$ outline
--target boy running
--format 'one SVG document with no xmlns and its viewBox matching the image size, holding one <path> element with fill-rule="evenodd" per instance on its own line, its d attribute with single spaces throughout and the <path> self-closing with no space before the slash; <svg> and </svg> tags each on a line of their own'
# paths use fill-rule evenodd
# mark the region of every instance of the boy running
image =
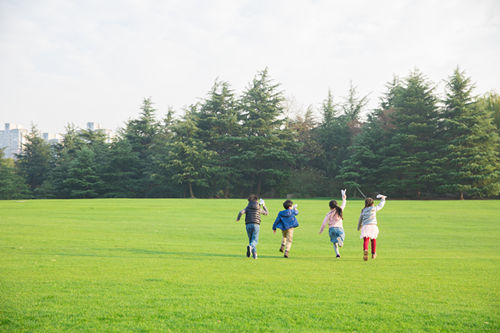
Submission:
<svg viewBox="0 0 500 333">
<path fill-rule="evenodd" d="M 248 199 L 248 203 L 247 207 L 240 211 L 237 217 L 236 221 L 239 221 L 242 215 L 245 214 L 245 221 L 246 229 L 249 241 L 249 245 L 247 246 L 247 250 L 246 254 L 248 258 L 252 254 L 253 259 L 257 259 L 257 252 L 256 248 L 258 241 L 261 219 L 261 214 L 268 215 L 268 211 L 265 205 L 264 200 L 260 199 L 260 206 L 259 204 L 257 196 L 252 194 Z"/>
</svg>

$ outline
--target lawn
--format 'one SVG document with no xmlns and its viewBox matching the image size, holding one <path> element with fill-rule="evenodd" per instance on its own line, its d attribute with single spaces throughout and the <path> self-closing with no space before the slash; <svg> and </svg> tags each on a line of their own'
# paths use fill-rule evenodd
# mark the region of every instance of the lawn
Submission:
<svg viewBox="0 0 500 333">
<path fill-rule="evenodd" d="M 500 201 L 390 201 L 378 215 L 380 231 L 377 260 L 362 261 L 362 244 L 355 226 L 363 202 L 349 200 L 344 214 L 345 244 L 341 251 L 342 259 L 336 259 L 327 232 L 318 234 L 322 220 L 328 209 L 328 200 L 297 200 L 300 226 L 295 232 L 290 258 L 286 260 L 279 251 L 280 237 L 272 233 L 271 226 L 283 200 L 266 200 L 271 214 L 262 219 L 257 261 L 245 257 L 247 241 L 243 221 L 235 222 L 237 212 L 247 204 L 245 200 L 155 199 L 98 199 L 92 200 L 60 200 L 0 201 L 0 331 L 10 332 L 37 331 L 59 332 L 72 331 L 147 331 L 316 332 L 365 332 L 369 331 L 392 332 L 500 332 L 500 219 Z"/>
</svg>

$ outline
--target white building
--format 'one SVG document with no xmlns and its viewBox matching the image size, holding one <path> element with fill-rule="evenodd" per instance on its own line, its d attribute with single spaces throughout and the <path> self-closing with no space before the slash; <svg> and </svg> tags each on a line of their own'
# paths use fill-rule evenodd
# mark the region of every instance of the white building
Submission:
<svg viewBox="0 0 500 333">
<path fill-rule="evenodd" d="M 107 143 L 111 143 L 113 138 L 114 138 L 114 134 L 112 130 L 103 128 L 100 123 L 88 122 L 87 123 L 87 127 L 86 129 L 90 131 L 95 131 L 101 133 L 105 135 L 106 141 Z"/>
<path fill-rule="evenodd" d="M 15 158 L 15 154 L 20 154 L 26 141 L 26 137 L 29 131 L 23 128 L 22 126 L 8 123 L 5 123 L 4 130 L 0 130 L 0 148 L 4 149 L 4 158 Z"/>
<path fill-rule="evenodd" d="M 58 134 L 42 133 L 42 138 L 43 138 L 45 142 L 49 143 L 51 145 L 55 144 L 63 142 L 62 141 L 62 139 L 60 135 Z"/>
</svg>

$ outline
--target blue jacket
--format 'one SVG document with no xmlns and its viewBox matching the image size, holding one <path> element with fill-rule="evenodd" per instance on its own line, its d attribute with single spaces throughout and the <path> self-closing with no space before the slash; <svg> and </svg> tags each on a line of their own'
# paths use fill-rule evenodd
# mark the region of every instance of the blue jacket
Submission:
<svg viewBox="0 0 500 333">
<path fill-rule="evenodd" d="M 294 209 L 285 209 L 287 210 L 280 211 L 273 225 L 272 229 L 275 230 L 278 228 L 282 230 L 287 230 L 291 228 L 294 228 L 299 226 L 298 221 L 295 216 L 299 214 L 298 210 Z"/>
</svg>

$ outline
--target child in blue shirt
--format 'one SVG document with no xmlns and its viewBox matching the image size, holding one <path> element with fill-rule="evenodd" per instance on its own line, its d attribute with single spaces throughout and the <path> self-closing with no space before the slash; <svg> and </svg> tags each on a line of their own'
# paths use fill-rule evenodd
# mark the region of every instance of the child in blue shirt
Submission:
<svg viewBox="0 0 500 333">
<path fill-rule="evenodd" d="M 284 257 L 287 258 L 289 257 L 289 252 L 292 244 L 294 228 L 299 226 L 296 216 L 299 213 L 297 209 L 297 205 L 293 205 L 293 202 L 290 200 L 286 200 L 283 204 L 284 210 L 279 212 L 277 217 L 274 223 L 272 228 L 274 233 L 276 233 L 276 228 L 282 229 L 282 239 L 281 246 L 279 250 L 280 252 L 284 252 Z"/>
</svg>

